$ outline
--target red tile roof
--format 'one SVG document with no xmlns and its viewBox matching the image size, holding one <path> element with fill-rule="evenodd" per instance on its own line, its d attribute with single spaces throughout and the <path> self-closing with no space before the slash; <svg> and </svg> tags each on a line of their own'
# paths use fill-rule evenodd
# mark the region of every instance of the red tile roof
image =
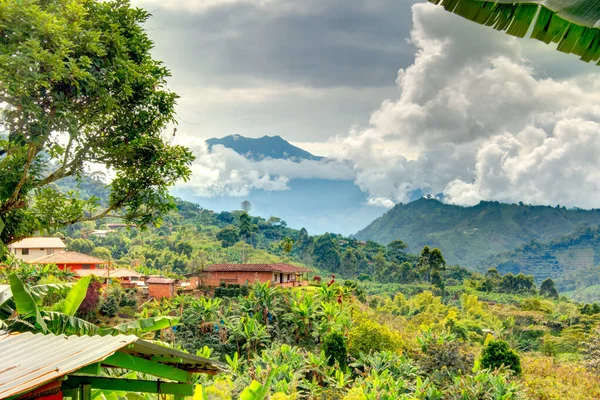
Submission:
<svg viewBox="0 0 600 400">
<path fill-rule="evenodd" d="M 288 264 L 279 263 L 275 264 L 214 264 L 208 267 L 206 271 L 211 272 L 270 272 L 293 273 L 299 273 L 310 272 L 309 269 L 294 266 Z"/>
<path fill-rule="evenodd" d="M 89 276 L 94 275 L 98 277 L 108 278 L 108 274 L 111 278 L 139 277 L 143 277 L 145 275 L 138 272 L 125 268 L 118 268 L 110 271 L 110 275 L 107 270 L 108 269 L 95 269 L 77 270 L 73 271 L 79 276 Z"/>
<path fill-rule="evenodd" d="M 40 258 L 27 262 L 33 264 L 107 264 L 108 261 L 95 257 L 77 252 L 73 251 L 61 251 L 50 255 L 44 256 Z"/>
</svg>

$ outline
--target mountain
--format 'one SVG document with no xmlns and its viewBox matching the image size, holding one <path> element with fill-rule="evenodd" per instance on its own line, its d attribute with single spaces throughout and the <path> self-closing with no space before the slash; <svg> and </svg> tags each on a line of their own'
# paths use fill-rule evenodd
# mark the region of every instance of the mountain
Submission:
<svg viewBox="0 0 600 400">
<path fill-rule="evenodd" d="M 416 252 L 426 245 L 440 248 L 448 263 L 475 268 L 487 266 L 491 256 L 510 251 L 533 240 L 544 242 L 552 240 L 574 232 L 584 224 L 595 225 L 600 224 L 600 210 L 567 209 L 563 207 L 559 207 L 504 204 L 497 202 L 481 202 L 476 206 L 464 207 L 442 203 L 434 197 L 429 196 L 407 204 L 399 204 L 374 221 L 354 236 L 361 240 L 372 240 L 385 244 L 399 238 L 409 245 L 409 251 Z"/>
<path fill-rule="evenodd" d="M 488 266 L 497 268 L 502 275 L 511 272 L 515 274 L 522 272 L 529 275 L 533 275 L 538 283 L 549 277 L 556 280 L 559 291 L 572 291 L 595 284 L 599 284 L 597 267 L 600 263 L 600 226 L 583 226 L 575 232 L 545 243 L 536 241 L 521 245 L 512 251 L 493 256 L 489 260 Z"/>
<path fill-rule="evenodd" d="M 288 184 L 288 190 L 276 191 L 267 191 L 253 188 L 244 198 L 232 196 L 215 196 L 211 197 L 199 196 L 191 189 L 174 187 L 171 193 L 188 201 L 192 201 L 219 212 L 238 210 L 242 201 L 247 200 L 252 203 L 252 213 L 265 218 L 275 215 L 282 217 L 292 227 L 299 229 L 304 227 L 312 234 L 316 234 L 334 231 L 348 235 L 356 231 L 383 214 L 386 208 L 368 204 L 368 195 L 364 192 L 351 180 L 305 179 L 291 179 Z M 307 160 L 322 160 L 323 158 L 295 146 L 279 136 L 264 136 L 260 138 L 250 138 L 239 135 L 232 135 L 221 138 L 213 138 L 206 141 L 209 148 L 218 145 L 222 145 L 253 161 L 259 161 L 266 158 L 284 159 L 296 162 Z M 322 168 L 328 168 L 325 163 Z"/>
<path fill-rule="evenodd" d="M 249 159 L 255 161 L 259 161 L 265 158 L 286 159 L 293 161 L 309 160 L 313 160 L 317 161 L 323 159 L 323 157 L 313 155 L 309 152 L 295 146 L 285 140 L 279 136 L 264 136 L 260 138 L 250 138 L 239 135 L 230 135 L 222 138 L 212 138 L 205 141 L 210 149 L 216 145 L 222 145 L 233 150 Z"/>
</svg>

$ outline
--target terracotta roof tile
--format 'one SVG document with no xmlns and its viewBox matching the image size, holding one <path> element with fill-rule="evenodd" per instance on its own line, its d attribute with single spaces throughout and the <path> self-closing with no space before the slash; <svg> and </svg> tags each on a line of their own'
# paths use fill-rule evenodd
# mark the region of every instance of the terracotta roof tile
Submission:
<svg viewBox="0 0 600 400">
<path fill-rule="evenodd" d="M 228 271 L 245 272 L 271 272 L 294 273 L 310 272 L 309 269 L 298 267 L 292 265 L 280 263 L 274 264 L 213 264 L 207 268 L 207 272 L 224 272 Z"/>
<path fill-rule="evenodd" d="M 56 253 L 39 258 L 28 262 L 30 264 L 107 264 L 108 261 L 95 257 L 77 252 L 71 251 L 62 251 Z"/>
<path fill-rule="evenodd" d="M 125 268 L 110 269 L 110 277 L 113 278 L 136 277 L 142 277 L 145 275 L 138 272 Z M 107 269 L 80 269 L 74 271 L 77 275 L 82 277 L 94 275 L 100 277 L 104 278 L 108 277 Z"/>
</svg>

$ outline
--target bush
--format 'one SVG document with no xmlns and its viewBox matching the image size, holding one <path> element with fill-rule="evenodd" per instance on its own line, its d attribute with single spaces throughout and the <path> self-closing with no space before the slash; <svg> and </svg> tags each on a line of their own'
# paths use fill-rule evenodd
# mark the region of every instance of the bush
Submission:
<svg viewBox="0 0 600 400">
<path fill-rule="evenodd" d="M 119 301 L 116 297 L 112 295 L 107 295 L 109 296 L 104 297 L 102 301 L 99 309 L 100 313 L 112 319 L 117 313 L 119 305 Z"/>
<path fill-rule="evenodd" d="M 502 340 L 492 340 L 483 347 L 481 358 L 481 367 L 488 369 L 497 369 L 504 366 L 512 370 L 515 374 L 520 375 L 521 373 L 521 365 L 519 356 L 514 350 L 509 347 L 508 343 Z"/>
<path fill-rule="evenodd" d="M 357 358 L 361 353 L 368 354 L 372 352 L 376 352 L 388 350 L 391 351 L 400 351 L 402 347 L 402 340 L 399 334 L 386 326 L 381 325 L 371 320 L 365 318 L 357 322 L 352 328 L 349 333 L 348 342 L 348 350 L 350 354 Z"/>
<path fill-rule="evenodd" d="M 328 365 L 333 366 L 336 361 L 342 370 L 345 370 L 347 365 L 347 347 L 346 340 L 342 334 L 338 332 L 334 331 L 325 336 L 323 342 L 322 348 L 328 358 Z"/>
</svg>

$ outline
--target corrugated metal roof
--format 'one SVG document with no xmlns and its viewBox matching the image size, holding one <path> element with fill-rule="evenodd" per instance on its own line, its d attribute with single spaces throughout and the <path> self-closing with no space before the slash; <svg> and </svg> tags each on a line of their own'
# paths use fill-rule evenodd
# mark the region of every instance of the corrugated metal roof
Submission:
<svg viewBox="0 0 600 400">
<path fill-rule="evenodd" d="M 36 248 L 51 249 L 55 249 L 66 248 L 66 246 L 60 237 L 29 237 L 21 240 L 10 244 L 9 247 L 16 248 L 27 248 L 32 249 Z"/>
<path fill-rule="evenodd" d="M 308 269 L 294 266 L 292 265 L 280 263 L 276 263 L 272 264 L 214 264 L 208 267 L 206 271 L 211 272 L 273 272 L 294 273 L 311 272 Z"/>
<path fill-rule="evenodd" d="M 156 356 L 162 357 L 160 363 L 170 365 L 189 372 L 214 373 L 225 370 L 225 366 L 221 363 L 144 341 L 133 335 L 101 336 L 81 336 L 49 335 L 26 333 L 14 333 L 10 334 L 0 331 L 0 399 L 27 392 L 61 377 L 74 372 L 86 366 L 103 360 L 118 351 L 149 359 Z"/>
<path fill-rule="evenodd" d="M 103 360 L 125 346 L 139 340 L 135 335 L 102 336 L 83 336 L 47 335 L 27 333 L 19 334 L 8 334 L 0 336 L 0 398 L 4 398 L 25 392 L 46 383 L 91 364 Z"/>
<path fill-rule="evenodd" d="M 40 258 L 27 262 L 33 264 L 107 264 L 108 261 L 92 256 L 85 254 L 73 251 L 63 251 L 52 254 L 44 256 Z"/>
</svg>

